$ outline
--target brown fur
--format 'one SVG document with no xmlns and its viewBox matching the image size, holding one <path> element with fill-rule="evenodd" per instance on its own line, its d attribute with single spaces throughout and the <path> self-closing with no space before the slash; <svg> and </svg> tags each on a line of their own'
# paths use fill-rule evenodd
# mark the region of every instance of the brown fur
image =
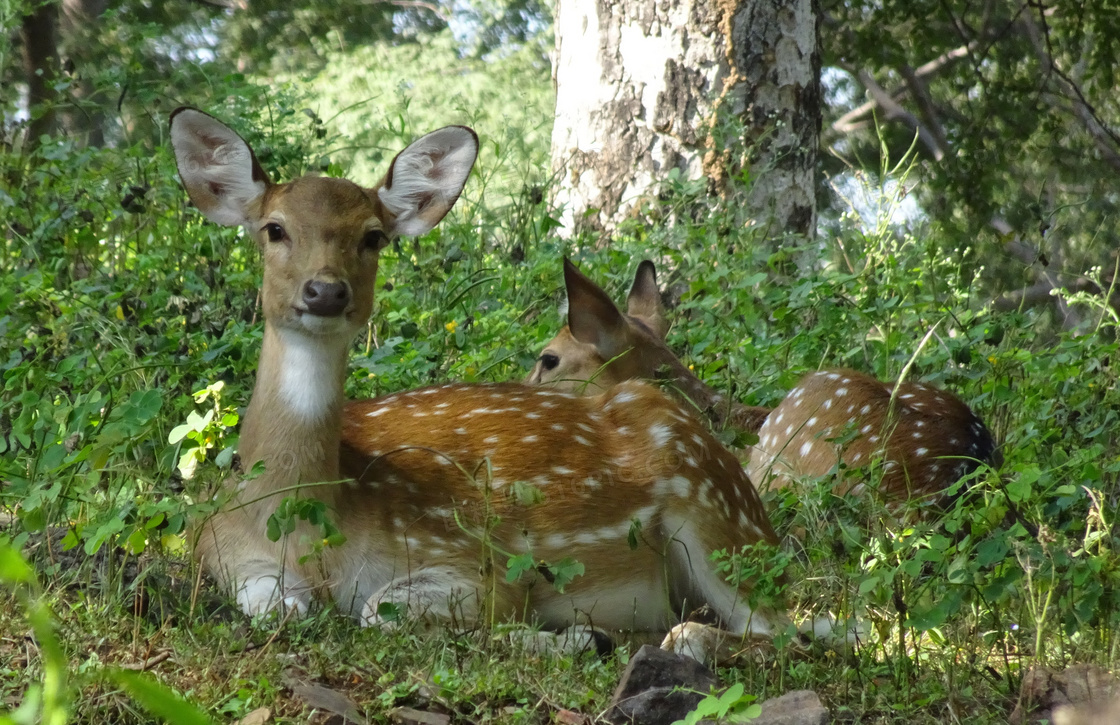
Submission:
<svg viewBox="0 0 1120 725">
<path fill-rule="evenodd" d="M 776 409 L 738 405 L 717 393 L 685 367 L 654 330 L 667 330 L 652 263 L 642 261 L 628 299 L 628 315 L 619 311 L 602 290 L 565 259 L 565 279 L 569 300 L 569 324 L 545 346 L 526 382 L 577 391 L 594 391 L 634 378 L 663 380 L 717 423 L 760 434 L 759 444 L 744 453 L 751 480 L 762 489 L 787 487 L 803 479 L 816 479 L 834 472 L 842 462 L 847 469 L 862 469 L 874 460 L 882 460 L 883 473 L 878 492 L 885 501 L 897 502 L 913 497 L 937 498 L 962 476 L 984 463 L 998 468 L 1003 459 L 983 422 L 955 394 L 918 383 L 903 382 L 892 402 L 893 385 L 850 370 L 828 370 L 807 375 Z M 834 489 L 838 494 L 863 491 L 866 477 L 840 476 Z M 828 442 L 829 438 L 843 438 L 842 444 Z M 848 428 L 856 435 L 842 436 Z"/>
<path fill-rule="evenodd" d="M 454 547 L 445 557 L 430 559 L 418 553 L 416 563 L 456 568 L 464 587 L 488 587 L 499 621 L 528 610 L 554 628 L 582 621 L 610 629 L 656 629 L 668 626 L 679 609 L 709 602 L 724 619 L 733 623 L 746 605 L 712 600 L 710 589 L 725 587 L 704 562 L 709 551 L 777 540 L 760 501 L 735 458 L 718 444 L 685 410 L 650 386 L 629 382 L 597 396 L 581 397 L 511 384 L 431 388 L 348 404 L 343 421 L 343 470 L 360 482 L 357 489 L 343 488 L 342 510 L 379 519 L 365 530 L 390 529 L 390 536 L 375 549 L 377 558 L 396 557 L 403 570 L 407 557 L 391 543 L 411 536 L 423 550 Z M 536 574 L 510 585 L 499 572 L 488 581 L 477 576 L 479 562 L 493 556 L 501 570 L 507 554 L 528 553 L 551 564 L 570 556 L 584 565 L 586 572 L 561 594 Z M 633 520 L 640 521 L 641 545 L 631 551 L 626 540 Z M 517 499 L 519 485 L 539 491 L 543 500 L 533 503 Z M 700 522 L 693 542 L 675 529 L 683 522 Z M 761 616 L 752 626 L 769 629 Z M 495 526 L 483 532 L 491 516 Z"/>
<path fill-rule="evenodd" d="M 984 462 L 997 467 L 1003 462 L 985 425 L 960 399 L 948 392 L 919 383 L 903 382 L 892 402 L 894 386 L 850 370 L 827 370 L 805 376 L 762 425 L 748 468 L 750 478 L 763 489 L 787 487 L 802 479 L 817 479 L 843 469 L 862 469 L 876 461 L 882 462 L 878 495 L 885 501 L 896 502 L 914 498 L 938 499 L 949 486 Z M 839 475 L 833 492 L 861 494 L 866 488 L 867 476 Z"/>
<path fill-rule="evenodd" d="M 602 289 L 565 259 L 564 272 L 568 298 L 569 323 L 546 345 L 525 382 L 531 384 L 547 384 L 561 390 L 597 392 L 629 379 L 659 380 L 718 425 L 729 423 L 743 430 L 755 432 L 769 412 L 768 408 L 745 406 L 731 401 L 704 383 L 688 369 L 662 340 L 668 329 L 661 304 L 652 263 L 643 261 L 628 297 L 628 313 L 622 314 Z M 560 362 L 550 370 L 545 364 L 551 354 Z"/>
</svg>

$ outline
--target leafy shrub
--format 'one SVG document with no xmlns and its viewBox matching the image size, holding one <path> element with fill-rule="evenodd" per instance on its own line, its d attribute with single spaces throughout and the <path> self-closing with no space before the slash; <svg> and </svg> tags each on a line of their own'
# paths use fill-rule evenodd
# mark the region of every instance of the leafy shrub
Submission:
<svg viewBox="0 0 1120 725">
<path fill-rule="evenodd" d="M 344 163 L 367 184 L 415 130 L 455 121 L 478 123 L 484 142 L 480 168 L 447 221 L 424 239 L 398 242 L 383 254 L 374 316 L 354 350 L 347 394 L 364 397 L 446 380 L 506 380 L 524 376 L 541 345 L 562 325 L 560 257 L 567 254 L 619 299 L 639 258 L 656 259 L 675 323 L 668 340 L 700 376 L 747 404 L 775 405 L 803 373 L 825 366 L 851 366 L 888 379 L 906 375 L 956 389 L 1004 441 L 1002 470 L 982 470 L 961 484 L 954 504 L 935 516 L 901 518 L 866 499 L 837 498 L 826 479 L 801 496 L 776 494 L 767 501 L 781 532 L 800 533 L 787 569 L 793 599 L 808 610 L 828 610 L 870 623 L 864 647 L 853 660 L 786 661 L 781 673 L 750 665 L 730 674 L 758 693 L 794 682 L 856 689 L 888 672 L 898 687 L 860 706 L 914 714 L 933 701 L 946 701 L 945 681 L 1004 697 L 1028 663 L 1083 658 L 1114 664 L 1118 607 L 1115 524 L 1119 470 L 1116 318 L 1084 301 L 1100 324 L 1085 335 L 1042 336 L 1035 312 L 993 313 L 973 249 L 943 251 L 938 228 L 867 223 L 854 214 L 838 221 L 835 234 L 799 249 L 767 239 L 742 216 L 750 179 L 742 173 L 720 198 L 708 198 L 702 184 L 670 177 L 662 194 L 605 245 L 597 239 L 561 237 L 546 195 L 547 129 L 530 124 L 549 92 L 538 85 L 521 101 L 499 104 L 502 83 L 482 82 L 477 66 L 453 58 L 445 38 L 424 46 L 363 52 L 331 61 L 320 82 L 356 85 L 358 97 L 327 102 L 237 76 L 218 79 L 195 102 L 229 121 L 248 139 L 276 180 L 310 171 L 341 175 Z M 235 231 L 215 228 L 188 206 L 165 143 L 140 136 L 97 151 L 55 138 L 28 153 L 14 146 L 0 152 L 7 218 L 0 254 L 0 481 L 0 502 L 16 514 L 19 545 L 47 527 L 64 527 L 63 546 L 88 553 L 180 549 L 187 520 L 206 507 L 203 491 L 226 474 L 236 442 L 235 423 L 249 397 L 261 336 L 256 251 Z M 378 68 L 432 63 L 478 82 L 447 102 L 461 111 L 450 115 L 431 103 L 441 84 L 396 93 L 381 74 L 360 85 L 350 69 L 359 62 Z M 416 691 L 415 681 L 386 677 L 386 707 Z M 288 509 L 273 519 L 278 532 L 302 514 L 320 521 L 322 512 Z M 901 698 L 902 686 L 924 681 L 923 697 Z M 534 78 L 511 59 L 509 78 Z M 372 98 L 366 115 L 346 105 Z M 516 702 L 527 690 L 506 684 Z M 352 137 L 360 153 L 339 146 Z"/>
</svg>

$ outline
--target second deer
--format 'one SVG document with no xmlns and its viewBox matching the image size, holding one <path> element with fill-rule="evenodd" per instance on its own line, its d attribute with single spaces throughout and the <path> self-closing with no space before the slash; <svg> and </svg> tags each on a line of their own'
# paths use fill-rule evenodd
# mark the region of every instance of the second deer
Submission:
<svg viewBox="0 0 1120 725">
<path fill-rule="evenodd" d="M 939 499 L 951 485 L 983 463 L 998 467 L 1003 460 L 985 424 L 954 394 L 915 382 L 887 383 L 853 370 L 827 370 L 806 375 L 774 410 L 735 404 L 700 381 L 662 341 L 667 330 L 653 263 L 642 261 L 627 299 L 627 314 L 621 312 L 602 289 L 565 259 L 564 272 L 568 301 L 568 325 L 544 348 L 526 382 L 575 391 L 593 391 L 632 377 L 665 381 L 718 424 L 758 433 L 759 440 L 750 453 L 748 476 L 762 489 L 786 487 L 802 479 L 817 479 L 843 468 L 858 469 L 880 461 L 882 478 L 877 491 L 884 501 L 897 502 L 914 498 Z M 834 489 L 839 494 L 864 492 L 867 476 L 841 476 Z"/>
</svg>

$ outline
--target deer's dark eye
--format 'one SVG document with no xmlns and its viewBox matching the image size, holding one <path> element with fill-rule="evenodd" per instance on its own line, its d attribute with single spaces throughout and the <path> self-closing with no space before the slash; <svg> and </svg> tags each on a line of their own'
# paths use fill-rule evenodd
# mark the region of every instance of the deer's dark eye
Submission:
<svg viewBox="0 0 1120 725">
<path fill-rule="evenodd" d="M 558 355 L 548 352 L 544 352 L 539 358 L 543 368 L 549 371 L 553 370 L 560 364 L 560 359 Z"/>
<path fill-rule="evenodd" d="M 365 232 L 362 241 L 363 248 L 375 251 L 379 251 L 387 246 L 389 242 L 388 236 L 381 230 L 376 229 Z"/>
<path fill-rule="evenodd" d="M 275 242 L 282 241 L 286 235 L 284 229 L 279 224 L 273 223 L 268 223 L 263 228 L 266 232 L 270 241 Z"/>
</svg>

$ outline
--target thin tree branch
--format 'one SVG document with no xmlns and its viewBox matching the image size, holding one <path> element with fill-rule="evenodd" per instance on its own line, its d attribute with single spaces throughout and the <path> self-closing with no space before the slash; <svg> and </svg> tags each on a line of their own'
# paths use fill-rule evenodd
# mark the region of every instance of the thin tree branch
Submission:
<svg viewBox="0 0 1120 725">
<path fill-rule="evenodd" d="M 917 78 L 923 80 L 942 71 L 969 54 L 979 45 L 974 41 L 961 47 L 951 50 L 920 66 L 913 71 Z M 875 100 L 871 100 L 844 114 L 832 124 L 832 128 L 840 133 L 847 133 L 855 129 L 857 124 L 879 107 L 879 103 Z M 894 100 L 899 100 L 906 93 L 906 88 L 897 88 L 888 95 Z"/>
<path fill-rule="evenodd" d="M 936 161 L 941 161 L 945 155 L 945 149 L 939 142 L 936 136 L 927 129 L 915 116 L 905 109 L 884 90 L 866 70 L 859 70 L 854 73 L 880 107 L 886 112 L 888 118 L 899 119 L 911 126 L 917 133 L 919 138 L 932 154 Z"/>
<path fill-rule="evenodd" d="M 1021 239 L 1010 224 L 1001 217 L 995 216 L 989 221 L 989 225 L 1009 240 L 1005 243 L 1005 250 L 1028 266 L 1038 265 L 1041 280 L 1029 289 L 1034 290 L 1030 299 L 1041 301 L 1048 298 L 1053 302 L 1062 320 L 1062 329 L 1069 330 L 1078 327 L 1081 323 L 1081 316 L 1071 308 L 1060 291 L 1064 287 L 1058 278 L 1058 274 L 1049 268 L 1049 262 L 1043 262 L 1043 257 L 1039 251 Z M 1019 305 L 1013 305 L 1004 309 L 1015 309 Z M 1050 290 L 1060 290 L 1054 294 Z M 1041 293 L 1042 288 L 1046 290 L 1045 294 Z"/>
<path fill-rule="evenodd" d="M 1102 122 L 1093 106 L 1086 99 L 1077 83 L 1060 69 L 1054 61 L 1047 31 L 1043 43 L 1045 27 L 1041 30 L 1029 14 L 1023 14 L 1019 25 L 1023 30 L 1022 35 L 1028 39 L 1033 48 L 1045 74 L 1052 75 L 1055 79 L 1054 84 L 1065 98 L 1071 103 L 1074 116 L 1079 120 L 1102 155 L 1103 159 L 1120 172 L 1120 138 Z M 1044 14 L 1041 20 L 1045 23 Z"/>
<path fill-rule="evenodd" d="M 247 9 L 248 5 L 247 0 L 190 0 L 191 2 L 210 7 L 226 10 L 238 10 L 243 11 Z"/>
<path fill-rule="evenodd" d="M 450 16 L 445 10 L 434 3 L 423 0 L 365 0 L 364 4 L 371 5 L 386 3 L 397 7 L 408 8 L 417 8 L 427 10 L 431 12 L 442 21 L 446 23 L 450 22 Z"/>
<path fill-rule="evenodd" d="M 904 65 L 899 69 L 911 94 L 916 101 L 926 127 L 934 137 L 939 147 L 943 149 L 948 149 L 948 144 L 935 106 L 926 84 L 909 65 Z"/>
</svg>

